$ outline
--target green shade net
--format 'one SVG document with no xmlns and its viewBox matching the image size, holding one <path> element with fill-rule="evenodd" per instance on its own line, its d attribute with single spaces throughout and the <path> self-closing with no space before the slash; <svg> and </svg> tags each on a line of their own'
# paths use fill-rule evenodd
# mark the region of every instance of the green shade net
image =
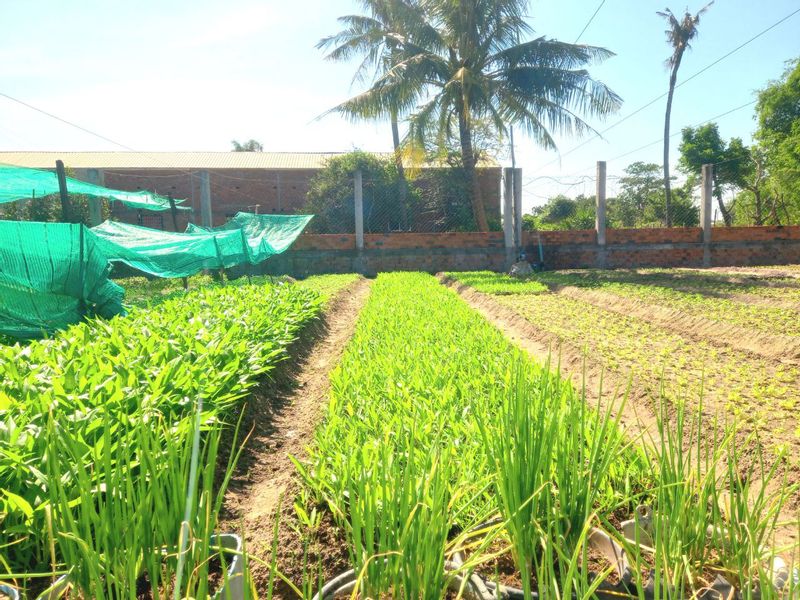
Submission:
<svg viewBox="0 0 800 600">
<path fill-rule="evenodd" d="M 41 197 L 59 193 L 59 187 L 56 173 L 52 172 L 6 165 L 0 165 L 0 204 L 36 197 Z M 154 211 L 165 211 L 171 208 L 169 199 L 147 191 L 130 192 L 111 189 L 67 177 L 67 193 L 102 197 L 121 202 L 130 208 Z M 192 210 L 187 207 L 175 206 L 181 210 Z M 176 205 L 184 200 L 175 200 Z"/>
<path fill-rule="evenodd" d="M 219 228 L 209 229 L 191 225 L 186 233 L 168 232 L 111 221 L 107 221 L 91 230 L 98 236 L 101 248 L 110 260 L 122 262 L 141 271 L 159 277 L 185 277 L 206 269 L 228 268 L 236 265 L 260 263 L 271 256 L 284 252 L 304 229 L 313 215 L 254 215 L 239 212 L 233 220 Z"/>
<path fill-rule="evenodd" d="M 251 256 L 262 256 L 267 257 L 273 254 L 281 253 L 289 248 L 313 217 L 313 215 L 278 215 L 266 214 L 260 215 L 243 212 L 238 212 L 233 218 L 221 226 L 213 228 L 204 228 L 190 223 L 187 228 L 187 233 L 202 232 L 222 232 L 236 230 L 242 230 L 250 247 Z"/>
<path fill-rule="evenodd" d="M 109 318 L 124 313 L 122 302 L 124 290 L 108 279 L 109 268 L 108 259 L 101 250 L 96 237 L 89 229 L 77 224 L 0 221 L 0 333 L 17 338 L 30 338 L 39 337 L 80 321 L 83 317 L 96 315 Z"/>
</svg>

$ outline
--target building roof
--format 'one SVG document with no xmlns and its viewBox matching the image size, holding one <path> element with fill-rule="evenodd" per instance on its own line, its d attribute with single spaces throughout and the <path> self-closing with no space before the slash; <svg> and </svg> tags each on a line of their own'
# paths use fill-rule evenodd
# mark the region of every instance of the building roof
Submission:
<svg viewBox="0 0 800 600">
<path fill-rule="evenodd" d="M 266 152 L 0 152 L 0 163 L 35 168 L 53 168 L 56 160 L 63 160 L 66 166 L 74 168 L 127 169 L 320 169 L 327 160 L 342 153 L 288 153 Z"/>
<path fill-rule="evenodd" d="M 49 169 L 54 168 L 56 160 L 62 160 L 67 167 L 81 169 L 87 168 L 106 169 L 264 169 L 284 170 L 321 169 L 330 158 L 345 154 L 340 152 L 319 153 L 289 152 L 108 152 L 88 152 L 0 151 L 0 163 L 31 168 Z M 480 167 L 496 167 L 496 164 L 481 164 Z"/>
</svg>

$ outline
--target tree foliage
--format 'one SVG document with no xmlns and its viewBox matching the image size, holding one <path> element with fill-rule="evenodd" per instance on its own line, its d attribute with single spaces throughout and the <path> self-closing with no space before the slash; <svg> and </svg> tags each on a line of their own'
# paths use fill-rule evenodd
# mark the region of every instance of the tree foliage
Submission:
<svg viewBox="0 0 800 600">
<path fill-rule="evenodd" d="M 551 198 L 543 205 L 532 209 L 531 213 L 523 216 L 523 227 L 527 230 L 559 230 L 592 229 L 595 225 L 595 196 L 589 196 L 579 195 L 573 199 L 561 194 Z"/>
<path fill-rule="evenodd" d="M 796 59 L 789 64 L 781 79 L 772 82 L 759 93 L 756 109 L 758 128 L 755 136 L 760 146 L 769 180 L 767 187 L 774 203 L 774 217 L 785 222 L 796 223 L 800 222 L 800 59 Z"/>
<path fill-rule="evenodd" d="M 519 124 L 538 142 L 547 148 L 555 148 L 553 132 L 582 134 L 593 130 L 580 115 L 604 116 L 617 110 L 621 101 L 608 87 L 589 76 L 586 66 L 609 57 L 612 53 L 602 48 L 564 43 L 544 38 L 526 39 L 533 33 L 525 19 L 528 0 L 473 0 L 467 3 L 448 0 L 392 0 L 394 13 L 402 15 L 403 30 L 389 33 L 395 52 L 390 69 L 377 74 L 370 88 L 333 109 L 357 119 L 385 118 L 394 114 L 406 116 L 409 122 L 409 140 L 421 145 L 432 139 L 444 146 L 451 139 L 458 139 L 467 189 L 478 229 L 487 230 L 488 224 L 477 179 L 476 163 L 478 159 L 473 142 L 473 123 L 483 120 L 490 122 L 497 136 L 505 134 L 508 125 Z M 385 34 L 375 44 L 385 45 Z"/>
<path fill-rule="evenodd" d="M 354 174 L 359 169 L 362 173 L 364 227 L 366 232 L 385 232 L 399 229 L 401 217 L 396 200 L 398 175 L 394 161 L 361 151 L 355 151 L 347 154 L 331 158 L 323 169 L 309 182 L 305 211 L 316 215 L 307 228 L 312 233 L 352 233 L 355 229 L 354 204 Z"/>
<path fill-rule="evenodd" d="M 682 141 L 680 145 L 681 156 L 679 160 L 679 168 L 690 176 L 690 182 L 694 184 L 699 183 L 703 164 L 713 164 L 713 184 L 712 191 L 725 224 L 729 226 L 733 223 L 733 213 L 735 206 L 735 200 L 726 204 L 723 196 L 725 190 L 745 189 L 748 181 L 752 180 L 754 167 L 750 151 L 739 138 L 732 138 L 728 143 L 721 137 L 716 123 L 709 123 L 696 128 L 689 127 L 682 129 Z"/>
<path fill-rule="evenodd" d="M 232 140 L 233 152 L 263 152 L 263 145 L 259 142 L 253 139 L 248 140 L 248 141 L 241 143 L 236 140 Z"/>
</svg>

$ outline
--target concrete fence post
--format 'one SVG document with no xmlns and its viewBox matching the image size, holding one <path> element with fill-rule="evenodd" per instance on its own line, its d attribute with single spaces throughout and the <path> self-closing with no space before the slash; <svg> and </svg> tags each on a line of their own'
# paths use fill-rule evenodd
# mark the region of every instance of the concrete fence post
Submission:
<svg viewBox="0 0 800 600">
<path fill-rule="evenodd" d="M 606 240 L 607 218 L 606 191 L 606 184 L 607 166 L 605 161 L 597 161 L 596 180 L 596 218 L 595 225 L 598 249 L 597 254 L 597 264 L 598 268 L 606 268 Z"/>
<path fill-rule="evenodd" d="M 356 255 L 353 262 L 353 271 L 362 274 L 366 272 L 363 253 L 364 249 L 364 230 L 363 197 L 363 182 L 361 170 L 356 170 L 354 174 L 354 209 L 355 233 Z"/>
<path fill-rule="evenodd" d="M 515 261 L 514 226 L 514 201 L 513 178 L 513 168 L 504 168 L 503 173 L 503 221 L 504 243 L 506 253 L 505 266 L 507 271 Z"/>
<path fill-rule="evenodd" d="M 522 168 L 513 169 L 514 175 L 513 179 L 514 201 L 514 217 L 515 231 L 516 253 L 521 252 L 523 246 L 522 233 Z M 515 262 L 518 257 L 514 256 Z"/>
<path fill-rule="evenodd" d="M 364 249 L 364 233 L 363 210 L 363 188 L 362 173 L 360 169 L 354 172 L 354 195 L 355 225 L 356 249 L 360 251 Z"/>
<path fill-rule="evenodd" d="M 712 196 L 713 164 L 703 164 L 702 169 L 701 198 L 701 213 L 700 217 L 702 232 L 703 254 L 703 267 L 711 267 L 712 216 Z"/>
<path fill-rule="evenodd" d="M 212 205 L 210 186 L 210 179 L 208 171 L 202 169 L 199 173 L 201 219 L 201 225 L 204 227 L 213 227 Z"/>
</svg>

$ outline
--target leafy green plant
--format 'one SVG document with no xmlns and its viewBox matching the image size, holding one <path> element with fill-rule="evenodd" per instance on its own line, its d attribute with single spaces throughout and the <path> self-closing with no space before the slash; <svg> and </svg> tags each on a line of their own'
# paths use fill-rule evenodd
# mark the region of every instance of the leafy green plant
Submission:
<svg viewBox="0 0 800 600">
<path fill-rule="evenodd" d="M 149 518 L 154 529 L 148 534 L 140 527 L 113 535 L 137 535 L 137 544 L 167 544 L 160 519 L 146 510 L 166 510 L 157 495 L 159 476 L 166 476 L 163 499 L 177 499 L 184 471 L 191 416 L 201 401 L 204 408 L 200 419 L 206 433 L 204 460 L 215 458 L 214 440 L 249 390 L 288 356 L 288 348 L 302 328 L 318 316 L 323 300 L 314 292 L 291 284 L 202 288 L 173 298 L 150 310 L 134 309 L 126 319 L 95 320 L 70 328 L 50 340 L 0 348 L 0 424 L 0 498 L 5 512 L 0 545 L 8 548 L 5 570 L 21 574 L 64 569 L 65 561 L 100 555 L 105 566 L 124 565 L 128 584 L 136 571 L 126 555 L 113 560 L 111 552 L 129 552 L 113 538 L 89 537 L 107 531 L 138 508 L 128 504 L 137 497 L 143 511 L 137 518 Z M 215 463 L 201 464 L 202 481 L 212 484 Z M 54 443 L 70 458 L 69 467 L 52 456 Z M 169 528 L 181 523 L 182 513 L 164 512 Z M 141 470 L 151 469 L 141 483 L 152 482 L 154 489 L 133 484 Z M 121 502 L 109 489 L 124 489 L 134 495 Z M 96 573 L 83 573 L 82 583 L 97 582 Z M 87 520 L 81 521 L 64 511 L 67 506 Z M 54 528 L 66 528 L 66 535 L 55 535 Z M 122 511 L 112 520 L 110 511 Z M 141 463 L 146 456 L 154 466 Z M 203 510 L 208 518 L 216 513 Z M 209 498 L 203 506 L 214 506 Z"/>
</svg>

